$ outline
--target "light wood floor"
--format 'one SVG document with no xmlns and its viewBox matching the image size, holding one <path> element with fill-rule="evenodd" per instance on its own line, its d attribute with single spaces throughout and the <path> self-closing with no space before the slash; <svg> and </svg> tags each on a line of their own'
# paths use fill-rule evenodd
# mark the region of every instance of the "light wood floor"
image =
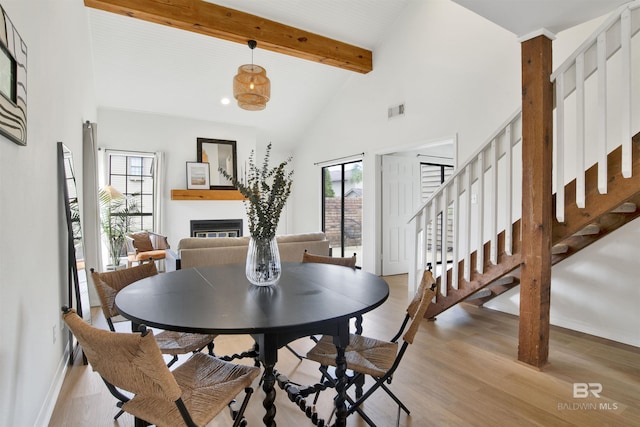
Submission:
<svg viewBox="0 0 640 427">
<path fill-rule="evenodd" d="M 412 411 L 410 417 L 402 413 L 400 425 L 408 426 L 640 426 L 640 349 L 554 327 L 551 333 L 549 365 L 541 372 L 517 362 L 517 318 L 505 314 L 462 304 L 444 313 L 433 322 L 424 320 L 415 344 L 409 349 L 390 386 Z M 68 372 L 51 420 L 50 426 L 133 426 L 133 418 L 126 413 L 116 422 L 112 421 L 116 411 L 115 402 L 98 376 L 91 369 L 76 362 Z M 406 306 L 406 275 L 385 277 L 391 286 L 391 296 L 383 306 L 365 316 L 365 335 L 390 339 L 401 322 Z M 277 369 L 294 381 L 311 384 L 318 380 L 317 365 L 307 360 L 300 362 L 286 349 L 281 349 Z M 396 405 L 384 392 L 378 391 L 365 404 L 364 409 L 380 427 L 395 425 Z M 304 414 L 287 399 L 284 392 L 277 388 L 277 421 L 280 426 L 312 425 Z M 221 336 L 216 339 L 216 353 L 223 354 L 245 350 L 253 343 L 248 336 Z M 261 403 L 264 394 L 257 386 L 246 413 L 250 426 L 261 426 L 264 412 Z M 602 387 L 601 397 L 573 398 L 573 383 L 600 383 Z M 331 395 L 322 396 L 319 406 L 320 417 L 327 419 L 330 413 Z M 208 427 L 230 425 L 230 418 L 225 410 Z M 305 352 L 312 344 L 308 338 L 292 343 L 301 352 Z M 356 414 L 348 418 L 348 426 L 365 426 L 364 422 Z"/>
</svg>

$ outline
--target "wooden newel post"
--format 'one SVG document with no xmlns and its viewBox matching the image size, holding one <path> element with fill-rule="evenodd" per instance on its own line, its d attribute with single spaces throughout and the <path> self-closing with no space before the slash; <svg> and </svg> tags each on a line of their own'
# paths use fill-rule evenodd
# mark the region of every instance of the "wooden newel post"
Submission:
<svg viewBox="0 0 640 427">
<path fill-rule="evenodd" d="M 547 363 L 549 346 L 550 283 L 551 279 L 552 194 L 553 94 L 550 78 L 552 70 L 552 40 L 543 35 L 522 42 L 522 176 L 522 261 L 520 299 L 520 313 L 518 359 L 539 369 Z"/>
</svg>

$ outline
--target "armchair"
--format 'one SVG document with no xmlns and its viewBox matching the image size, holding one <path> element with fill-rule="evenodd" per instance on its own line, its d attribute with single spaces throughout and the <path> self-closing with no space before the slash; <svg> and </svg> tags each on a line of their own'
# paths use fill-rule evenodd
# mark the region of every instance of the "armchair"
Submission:
<svg viewBox="0 0 640 427">
<path fill-rule="evenodd" d="M 166 250 L 170 248 L 166 236 L 151 232 L 145 231 L 138 231 L 140 232 L 129 233 L 126 235 L 127 257 L 127 267 L 131 267 L 134 262 L 140 263 L 151 259 L 155 260 L 165 259 L 166 255 Z"/>
</svg>

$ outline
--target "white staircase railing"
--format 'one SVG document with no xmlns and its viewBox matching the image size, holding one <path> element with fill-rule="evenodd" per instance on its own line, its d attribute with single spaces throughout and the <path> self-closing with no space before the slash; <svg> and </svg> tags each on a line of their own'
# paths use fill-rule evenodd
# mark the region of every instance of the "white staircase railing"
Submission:
<svg viewBox="0 0 640 427">
<path fill-rule="evenodd" d="M 500 230 L 505 229 L 505 252 L 510 255 L 513 239 L 511 226 L 516 208 L 519 216 L 520 194 L 519 186 L 514 184 L 514 169 L 520 170 L 521 156 L 517 146 L 522 138 L 521 110 L 517 110 L 506 122 L 467 162 L 456 170 L 429 199 L 425 201 L 410 220 L 414 222 L 415 230 L 414 254 L 409 274 L 409 292 L 411 296 L 428 262 L 435 268 L 439 259 L 441 263 L 441 273 L 436 271 L 434 275 L 441 276 L 440 293 L 447 295 L 447 259 L 452 262 L 452 287 L 457 288 L 458 260 L 464 259 L 463 277 L 468 281 L 471 276 L 471 254 L 477 250 L 475 267 L 481 273 L 484 265 L 484 251 L 480 250 L 487 238 L 491 241 L 490 262 L 497 264 L 498 252 L 497 237 Z M 453 245 L 450 249 L 440 242 L 452 241 Z M 447 236 L 450 228 L 454 236 Z"/>
<path fill-rule="evenodd" d="M 585 173 L 587 166 L 598 162 L 598 188 L 601 193 L 607 192 L 607 154 L 622 144 L 623 159 L 622 163 L 623 177 L 631 176 L 631 142 L 634 129 L 640 128 L 640 96 L 631 96 L 640 93 L 640 71 L 632 73 L 632 69 L 640 70 L 640 41 L 631 39 L 640 31 L 640 0 L 635 0 L 617 9 L 550 77 L 555 86 L 556 103 L 553 177 L 557 201 L 564 201 L 564 187 L 569 180 L 576 179 L 576 202 L 579 207 L 585 207 Z M 484 263 L 484 243 L 490 241 L 489 263 L 497 264 L 498 252 L 497 238 L 500 232 L 505 231 L 505 253 L 510 256 L 513 241 L 512 223 L 521 216 L 521 180 L 522 158 L 519 144 L 522 138 L 521 110 L 518 110 L 420 207 L 410 220 L 414 227 L 414 252 L 409 273 L 409 298 L 413 294 L 428 262 L 435 268 L 434 277 L 440 277 L 440 293 L 446 296 L 448 286 L 458 288 L 459 261 L 464 260 L 463 278 L 468 281 L 471 275 L 471 254 L 476 251 L 475 268 L 482 274 Z M 556 217 L 559 222 L 564 222 L 564 203 L 558 202 L 556 206 Z M 447 262 L 451 263 L 452 283 L 448 284 Z M 450 249 L 444 244 L 449 238 L 454 244 Z M 450 228 L 454 236 L 447 236 Z"/>
<path fill-rule="evenodd" d="M 576 178 L 576 205 L 581 208 L 585 208 L 585 171 L 590 164 L 598 163 L 598 189 L 601 194 L 607 193 L 607 154 L 622 143 L 622 176 L 631 177 L 631 150 L 632 130 L 640 125 L 633 113 L 640 111 L 639 105 L 632 105 L 632 91 L 640 92 L 640 49 L 632 49 L 632 39 L 640 29 L 640 1 L 636 0 L 620 7 L 552 74 L 551 81 L 555 83 L 556 123 L 556 140 L 554 144 L 554 186 L 557 201 L 564 201 L 564 186 L 569 179 Z M 556 203 L 556 217 L 559 222 L 564 222 L 564 203 Z M 613 99 L 621 101 L 614 105 Z"/>
</svg>

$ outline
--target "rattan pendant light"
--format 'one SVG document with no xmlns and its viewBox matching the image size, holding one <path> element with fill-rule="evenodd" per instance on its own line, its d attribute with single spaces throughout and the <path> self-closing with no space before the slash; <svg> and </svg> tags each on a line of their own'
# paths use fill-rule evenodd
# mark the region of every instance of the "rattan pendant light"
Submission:
<svg viewBox="0 0 640 427">
<path fill-rule="evenodd" d="M 248 45 L 252 51 L 252 59 L 251 64 L 241 65 L 238 69 L 238 74 L 234 77 L 233 86 L 233 92 L 239 107 L 246 110 L 254 111 L 263 110 L 270 98 L 270 81 L 266 75 L 266 71 L 263 67 L 253 64 L 253 50 L 257 45 L 256 40 L 249 40 Z"/>
</svg>

